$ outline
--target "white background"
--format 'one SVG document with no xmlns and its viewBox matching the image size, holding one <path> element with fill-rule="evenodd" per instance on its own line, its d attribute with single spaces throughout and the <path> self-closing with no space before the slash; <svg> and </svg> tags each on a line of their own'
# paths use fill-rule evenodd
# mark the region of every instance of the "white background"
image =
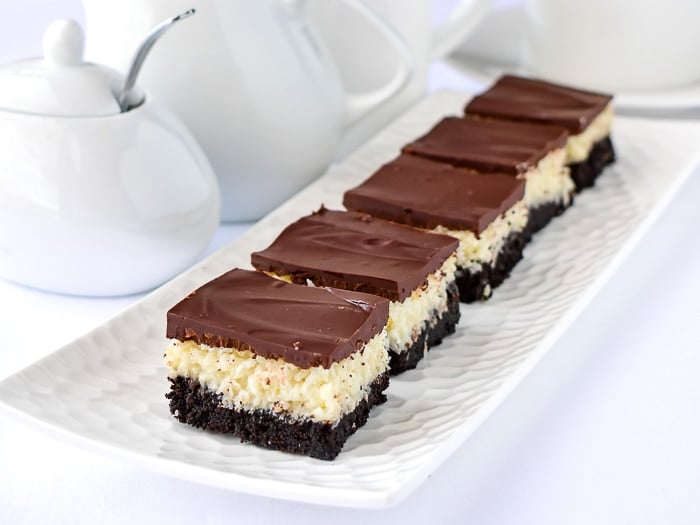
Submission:
<svg viewBox="0 0 700 525">
<path fill-rule="evenodd" d="M 700 219 L 700 176 L 696 173 L 613 278 L 533 372 L 475 434 L 406 501 L 385 511 L 362 511 L 298 504 L 238 494 L 165 477 L 64 444 L 31 430 L 0 413 L 0 524 L 151 523 L 309 523 L 427 523 L 522 524 L 577 523 L 619 524 L 694 523 L 700 522 L 700 273 L 700 244 L 697 229 Z M 102 322 L 137 298 L 103 300 L 70 298 L 34 291 L 0 281 L 0 379 Z M 82 17 L 78 1 L 0 0 L 0 57 L 2 61 L 40 53 L 40 38 L 46 24 L 57 16 Z M 443 86 L 473 89 L 474 83 L 439 65 L 431 72 L 431 89 Z M 235 237 L 243 227 L 222 227 L 209 251 Z"/>
</svg>

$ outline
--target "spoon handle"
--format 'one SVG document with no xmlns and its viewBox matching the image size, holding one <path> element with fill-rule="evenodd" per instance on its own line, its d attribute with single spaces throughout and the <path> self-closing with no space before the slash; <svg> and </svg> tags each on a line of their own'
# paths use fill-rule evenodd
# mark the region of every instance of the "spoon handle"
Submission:
<svg viewBox="0 0 700 525">
<path fill-rule="evenodd" d="M 118 102 L 122 112 L 126 112 L 131 108 L 141 103 L 140 102 L 134 103 L 129 99 L 141 68 L 148 54 L 155 43 L 172 25 L 179 21 L 189 17 L 195 13 L 195 9 L 190 9 L 165 21 L 156 26 L 140 45 L 132 59 L 123 88 L 118 97 Z"/>
</svg>

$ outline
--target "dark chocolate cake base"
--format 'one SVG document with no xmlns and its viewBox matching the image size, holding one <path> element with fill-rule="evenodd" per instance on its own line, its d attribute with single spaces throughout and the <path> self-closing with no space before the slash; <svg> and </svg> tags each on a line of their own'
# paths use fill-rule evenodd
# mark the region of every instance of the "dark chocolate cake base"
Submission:
<svg viewBox="0 0 700 525">
<path fill-rule="evenodd" d="M 562 202 L 549 202 L 528 210 L 528 222 L 525 231 L 526 240 L 529 241 L 533 235 L 545 227 L 554 218 L 560 215 L 569 207 L 573 204 L 573 196 L 571 196 L 569 204 L 565 204 Z"/>
<path fill-rule="evenodd" d="M 428 348 L 431 348 L 442 343 L 443 338 L 454 333 L 461 316 L 459 304 L 459 290 L 456 282 L 452 282 L 447 288 L 447 310 L 438 319 L 435 324 L 430 327 L 428 334 Z"/>
<path fill-rule="evenodd" d="M 586 160 L 578 163 L 570 164 L 571 176 L 576 186 L 577 191 L 593 186 L 597 178 L 602 172 L 605 167 L 615 161 L 615 151 L 609 136 L 594 144 Z"/>
<path fill-rule="evenodd" d="M 396 352 L 389 349 L 389 371 L 390 375 L 394 376 L 411 369 L 416 368 L 417 364 L 423 357 L 428 348 L 427 341 L 428 329 L 424 329 L 410 347 L 406 350 L 402 352 Z"/>
<path fill-rule="evenodd" d="M 239 411 L 222 406 L 221 395 L 203 388 L 198 381 L 182 377 L 170 378 L 171 388 L 166 396 L 170 401 L 170 411 L 180 422 L 210 431 L 234 434 L 242 440 L 267 448 L 304 455 L 325 460 L 332 460 L 338 455 L 349 436 L 366 423 L 372 407 L 386 401 L 385 391 L 389 384 L 388 374 L 382 374 L 372 383 L 368 399 L 360 402 L 353 412 L 346 414 L 336 425 L 308 420 L 302 421 L 281 417 L 269 411 L 257 410 L 253 412 Z"/>
<path fill-rule="evenodd" d="M 407 370 L 414 369 L 423 357 L 426 351 L 442 342 L 443 338 L 455 332 L 457 324 L 460 318 L 459 301 L 459 293 L 456 282 L 451 282 L 447 289 L 448 300 L 447 309 L 443 314 L 429 323 L 423 330 L 411 346 L 406 350 L 400 353 L 390 350 L 390 375 L 397 375 Z"/>
<path fill-rule="evenodd" d="M 509 276 L 511 271 L 522 258 L 522 252 L 529 239 L 528 231 L 510 234 L 497 257 L 494 265 L 483 264 L 478 272 L 470 272 L 458 268 L 456 281 L 459 291 L 460 301 L 466 303 L 489 299 L 493 290 L 501 284 Z"/>
</svg>

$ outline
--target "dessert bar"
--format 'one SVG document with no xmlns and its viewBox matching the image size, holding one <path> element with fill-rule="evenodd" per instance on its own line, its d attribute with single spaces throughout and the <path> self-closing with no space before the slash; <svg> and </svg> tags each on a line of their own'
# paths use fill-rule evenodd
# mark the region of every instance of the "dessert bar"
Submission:
<svg viewBox="0 0 700 525">
<path fill-rule="evenodd" d="M 477 116 L 557 125 L 566 128 L 570 134 L 566 143 L 567 163 L 577 190 L 592 186 L 604 167 L 616 159 L 610 135 L 614 112 L 610 95 L 577 89 L 548 82 L 510 75 L 506 75 L 497 80 L 488 90 L 472 99 L 465 108 L 465 114 Z"/>
<path fill-rule="evenodd" d="M 328 460 L 335 458 L 349 436 L 366 423 L 371 407 L 385 401 L 384 391 L 388 386 L 388 358 L 385 327 L 388 317 L 389 301 L 383 297 L 350 291 L 296 285 L 272 278 L 261 272 L 234 269 L 202 286 L 172 308 L 167 315 L 167 336 L 170 340 L 164 358 L 171 382 L 170 411 L 181 422 L 212 431 L 236 434 L 241 440 L 265 447 Z"/>
<path fill-rule="evenodd" d="M 455 281 L 457 240 L 452 237 L 425 232 L 411 227 L 379 219 L 363 213 L 334 211 L 322 208 L 313 214 L 300 219 L 286 228 L 267 249 L 252 254 L 251 260 L 254 267 L 275 277 L 299 284 L 307 284 L 359 291 L 379 295 L 391 300 L 387 328 L 391 374 L 396 374 L 415 367 L 428 348 L 440 343 L 444 337 L 454 332 L 459 318 L 459 295 Z"/>
<path fill-rule="evenodd" d="M 563 212 L 572 202 L 575 186 L 565 165 L 566 155 L 565 147 L 568 135 L 566 128 L 555 126 L 466 117 L 447 117 L 441 121 L 425 135 L 404 147 L 405 153 L 480 171 L 508 173 L 526 180 L 525 201 L 529 211 L 528 233 L 536 232 L 543 227 L 555 216 Z"/>
<path fill-rule="evenodd" d="M 524 202 L 525 182 L 508 174 L 500 173 L 481 173 L 409 155 L 404 154 L 383 166 L 362 184 L 346 192 L 343 201 L 346 208 L 370 214 L 377 217 L 448 235 L 458 239 L 456 280 L 462 302 L 469 302 L 490 297 L 493 288 L 501 284 L 522 256 L 522 251 L 527 239 L 528 210 Z"/>
</svg>

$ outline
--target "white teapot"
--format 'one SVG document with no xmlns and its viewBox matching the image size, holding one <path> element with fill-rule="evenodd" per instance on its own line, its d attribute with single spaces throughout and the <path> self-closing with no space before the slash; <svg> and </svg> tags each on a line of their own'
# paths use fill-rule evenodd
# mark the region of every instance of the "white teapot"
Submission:
<svg viewBox="0 0 700 525">
<path fill-rule="evenodd" d="M 62 293 L 97 296 L 130 294 L 153 288 L 188 267 L 207 245 L 219 222 L 219 197 L 217 181 L 203 152 L 181 121 L 146 92 L 138 106 L 123 112 L 115 91 L 125 78 L 114 70 L 82 61 L 83 35 L 80 26 L 71 20 L 52 23 L 44 37 L 44 59 L 22 61 L 0 68 L 0 252 L 0 277 L 36 288 Z"/>
<path fill-rule="evenodd" d="M 222 220 L 229 221 L 256 219 L 271 210 L 322 173 L 334 158 L 345 128 L 402 88 L 410 76 L 411 56 L 399 37 L 357 0 L 345 0 L 380 29 L 402 58 L 402 62 L 386 84 L 368 93 L 345 94 L 335 66 L 307 20 L 304 2 L 299 0 L 124 0 L 115 3 L 101 0 L 83 0 L 87 25 L 87 53 L 90 58 L 123 70 L 129 59 L 129 54 L 145 31 L 173 11 L 194 7 L 198 14 L 177 30 L 179 35 L 165 35 L 143 68 L 141 84 L 172 107 L 191 130 L 206 153 L 219 179 L 222 193 Z"/>
</svg>

